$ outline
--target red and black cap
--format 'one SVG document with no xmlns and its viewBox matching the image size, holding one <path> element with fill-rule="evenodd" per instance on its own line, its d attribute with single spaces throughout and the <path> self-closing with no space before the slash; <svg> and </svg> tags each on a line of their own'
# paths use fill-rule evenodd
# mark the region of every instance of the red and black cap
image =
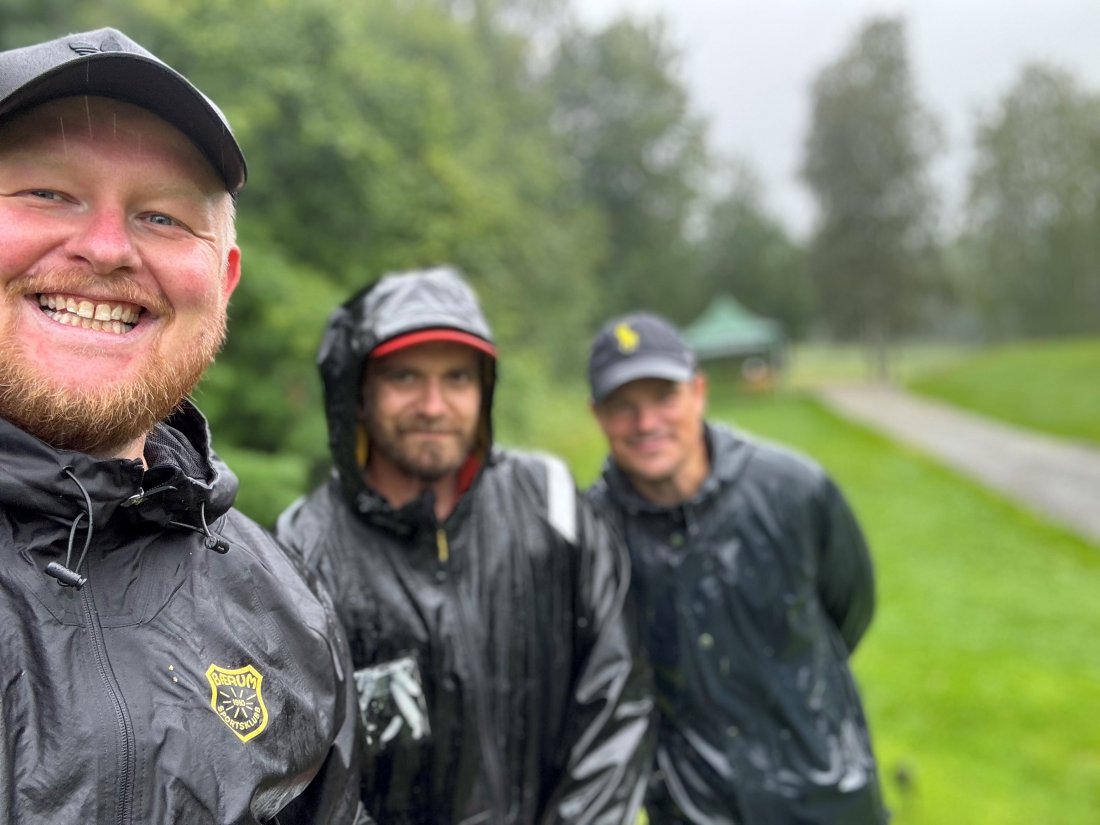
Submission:
<svg viewBox="0 0 1100 825">
<path fill-rule="evenodd" d="M 380 358 L 409 347 L 431 342 L 446 342 L 462 344 L 474 348 L 496 359 L 497 353 L 495 346 L 483 338 L 468 332 L 452 328 L 437 327 L 417 330 L 398 335 L 383 342 L 374 348 L 369 354 L 369 358 Z"/>
</svg>

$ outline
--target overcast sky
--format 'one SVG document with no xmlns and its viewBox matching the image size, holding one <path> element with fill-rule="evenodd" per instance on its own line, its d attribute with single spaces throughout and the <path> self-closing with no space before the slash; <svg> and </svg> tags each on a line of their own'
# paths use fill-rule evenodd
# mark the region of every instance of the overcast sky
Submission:
<svg viewBox="0 0 1100 825">
<path fill-rule="evenodd" d="M 957 204 L 964 191 L 975 113 L 989 110 L 1013 83 L 1025 62 L 1052 62 L 1074 73 L 1086 87 L 1100 93 L 1100 0 L 776 0 L 577 0 L 575 5 L 584 20 L 596 27 L 624 14 L 640 17 L 663 16 L 682 51 L 681 76 L 695 98 L 697 110 L 711 121 L 711 144 L 719 152 L 748 160 L 767 185 L 769 206 L 789 227 L 802 235 L 813 224 L 813 204 L 797 177 L 809 115 L 809 86 L 816 74 L 846 50 L 865 19 L 872 15 L 901 14 L 906 20 L 910 56 L 918 95 L 941 122 L 947 145 L 944 159 L 934 167 L 935 178 L 945 190 L 949 209 Z"/>
</svg>

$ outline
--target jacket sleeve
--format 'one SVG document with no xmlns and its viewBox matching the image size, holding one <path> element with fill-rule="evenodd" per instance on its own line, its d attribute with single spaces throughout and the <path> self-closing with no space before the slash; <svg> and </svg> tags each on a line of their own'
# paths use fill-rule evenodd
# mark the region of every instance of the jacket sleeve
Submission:
<svg viewBox="0 0 1100 825">
<path fill-rule="evenodd" d="M 851 655 L 871 622 L 875 605 L 875 589 L 872 562 L 866 541 L 853 512 L 836 484 L 826 478 L 823 494 L 821 529 L 821 549 L 818 572 L 818 590 L 825 610 L 837 627 Z"/>
<path fill-rule="evenodd" d="M 360 800 L 361 745 L 363 738 L 349 650 L 345 635 L 336 618 L 330 599 L 313 575 L 302 570 L 311 587 L 324 604 L 327 618 L 329 646 L 333 661 L 333 671 L 336 682 L 335 734 L 326 759 L 305 791 L 280 812 L 277 822 L 281 825 L 303 825 L 315 823 L 330 825 L 372 825 L 373 821 L 367 814 Z"/>
<path fill-rule="evenodd" d="M 565 766 L 544 810 L 542 823 L 597 823 L 604 825 L 633 823 L 641 806 L 655 745 L 656 732 L 651 672 L 637 644 L 632 602 L 628 599 L 629 563 L 623 542 L 608 523 L 599 518 L 573 491 L 577 512 L 577 610 L 578 642 L 567 729 L 562 746 Z"/>
</svg>

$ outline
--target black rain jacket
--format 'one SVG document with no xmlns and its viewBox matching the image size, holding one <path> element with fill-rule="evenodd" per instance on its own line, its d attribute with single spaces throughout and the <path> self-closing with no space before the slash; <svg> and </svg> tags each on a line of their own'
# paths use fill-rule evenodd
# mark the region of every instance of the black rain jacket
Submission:
<svg viewBox="0 0 1100 825">
<path fill-rule="evenodd" d="M 599 509 L 613 513 L 623 527 L 633 564 L 633 582 L 644 627 L 642 632 L 655 672 L 660 723 L 654 790 L 647 802 L 654 823 L 683 821 L 711 825 L 878 825 L 886 820 L 867 724 L 848 659 L 870 623 L 875 602 L 871 559 L 859 526 L 838 488 L 816 464 L 787 450 L 752 440 L 723 426 L 710 424 L 704 430 L 713 469 L 696 495 L 679 506 L 663 507 L 645 501 L 610 459 L 588 495 Z"/>
<path fill-rule="evenodd" d="M 165 424 L 158 424 L 147 443 L 148 472 L 138 460 L 98 460 L 82 453 L 58 451 L 0 418 L 0 822 L 10 825 L 77 823 L 208 825 L 267 822 L 335 825 L 366 821 L 353 788 L 357 767 L 354 699 L 345 643 L 326 600 L 319 596 L 305 573 L 269 535 L 232 508 L 237 480 L 211 453 L 205 419 L 188 403 Z M 64 587 L 43 571 L 50 562 L 67 563 L 87 579 L 82 588 Z"/>
<path fill-rule="evenodd" d="M 430 494 L 396 510 L 364 484 L 356 453 L 358 394 L 365 356 L 378 344 L 404 332 L 443 325 L 490 339 L 488 328 L 471 293 L 451 270 L 434 270 L 414 282 L 384 279 L 332 315 L 320 355 L 335 472 L 330 481 L 288 510 L 279 521 L 279 537 L 299 549 L 330 590 L 350 639 L 368 745 L 361 793 L 368 809 L 380 823 L 523 825 L 530 823 L 632 823 L 643 793 L 652 747 L 650 672 L 633 660 L 635 645 L 623 607 L 628 584 L 625 551 L 579 497 L 566 467 L 555 459 L 497 449 L 485 453 L 481 470 L 446 521 L 437 524 Z M 494 364 L 486 358 L 480 450 L 488 447 Z"/>
</svg>

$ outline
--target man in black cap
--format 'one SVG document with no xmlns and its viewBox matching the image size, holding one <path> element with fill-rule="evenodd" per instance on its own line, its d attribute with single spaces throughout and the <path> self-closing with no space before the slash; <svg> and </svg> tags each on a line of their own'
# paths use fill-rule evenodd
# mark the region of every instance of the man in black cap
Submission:
<svg viewBox="0 0 1100 825">
<path fill-rule="evenodd" d="M 0 54 L 0 503 L 0 823 L 350 823 L 367 821 L 357 798 L 356 714 L 346 646 L 325 595 L 265 532 L 232 508 L 237 479 L 212 453 L 206 421 L 186 398 L 224 340 L 227 302 L 241 275 L 232 201 L 247 177 L 244 158 L 222 113 L 186 79 L 121 33 L 106 28 Z"/>
<path fill-rule="evenodd" d="M 657 315 L 638 313 L 608 321 L 593 341 L 588 370 L 593 412 L 609 443 L 610 457 L 588 495 L 597 508 L 619 521 L 633 561 L 631 585 L 640 607 L 643 641 L 654 666 L 660 722 L 656 768 L 646 804 L 651 823 L 706 823 L 710 825 L 878 825 L 886 821 L 868 729 L 848 660 L 872 618 L 874 599 L 871 559 L 857 523 L 837 486 L 810 460 L 705 419 L 706 380 L 676 328 Z"/>
<path fill-rule="evenodd" d="M 497 350 L 476 296 L 456 270 L 443 267 L 387 275 L 349 299 L 330 316 L 319 358 L 334 468 L 331 478 L 281 516 L 277 535 L 300 552 L 329 588 L 350 640 L 365 732 L 364 802 L 379 823 L 483 823 L 487 825 L 588 824 L 633 825 L 652 751 L 650 674 L 636 658 L 626 609 L 626 550 L 579 496 L 567 467 L 558 459 L 493 446 L 492 401 L 496 380 Z"/>
</svg>

